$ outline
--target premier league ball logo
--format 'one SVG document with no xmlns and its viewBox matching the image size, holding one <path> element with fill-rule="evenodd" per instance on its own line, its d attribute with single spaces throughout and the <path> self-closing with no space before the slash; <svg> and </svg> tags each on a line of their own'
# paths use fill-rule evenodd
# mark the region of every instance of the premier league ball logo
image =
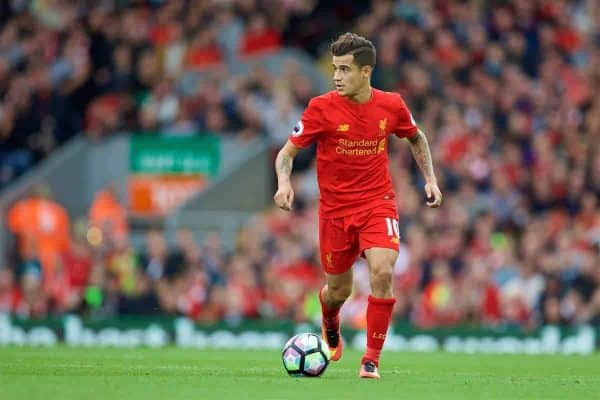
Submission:
<svg viewBox="0 0 600 400">
<path fill-rule="evenodd" d="M 298 122 L 294 127 L 292 132 L 292 136 L 295 137 L 299 136 L 303 133 L 304 127 L 302 121 L 298 121 Z"/>
</svg>

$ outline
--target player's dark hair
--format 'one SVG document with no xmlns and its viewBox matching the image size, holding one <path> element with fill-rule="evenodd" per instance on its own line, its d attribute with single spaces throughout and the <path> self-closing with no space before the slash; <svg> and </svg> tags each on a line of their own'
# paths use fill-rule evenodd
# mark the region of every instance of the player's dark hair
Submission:
<svg viewBox="0 0 600 400">
<path fill-rule="evenodd" d="M 354 56 L 354 63 L 358 65 L 359 67 L 368 66 L 374 67 L 376 60 L 376 51 L 375 47 L 371 41 L 359 35 L 348 32 L 341 35 L 331 44 L 330 49 L 333 56 L 341 56 L 351 54 Z"/>
</svg>

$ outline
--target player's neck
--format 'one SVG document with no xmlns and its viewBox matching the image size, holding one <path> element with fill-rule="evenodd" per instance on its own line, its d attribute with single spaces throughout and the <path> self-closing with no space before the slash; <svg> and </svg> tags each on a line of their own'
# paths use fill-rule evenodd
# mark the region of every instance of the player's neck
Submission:
<svg viewBox="0 0 600 400">
<path fill-rule="evenodd" d="M 349 100 L 356 103 L 361 104 L 368 102 L 371 99 L 372 95 L 372 88 L 370 84 L 368 84 L 354 95 L 348 97 Z"/>
</svg>

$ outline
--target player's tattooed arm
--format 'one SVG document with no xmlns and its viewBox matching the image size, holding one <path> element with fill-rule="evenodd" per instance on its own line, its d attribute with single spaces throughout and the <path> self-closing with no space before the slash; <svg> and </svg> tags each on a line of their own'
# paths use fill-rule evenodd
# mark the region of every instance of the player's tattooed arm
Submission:
<svg viewBox="0 0 600 400">
<path fill-rule="evenodd" d="M 275 163 L 278 185 L 277 191 L 274 196 L 274 200 L 277 206 L 287 211 L 291 210 L 294 197 L 294 193 L 291 185 L 290 178 L 292 170 L 294 157 L 296 156 L 300 148 L 288 141 L 279 152 L 276 158 Z"/>
<path fill-rule="evenodd" d="M 416 135 L 409 139 L 410 147 L 413 155 L 426 181 L 431 182 L 435 182 L 436 180 L 435 174 L 433 168 L 431 153 L 427 139 L 424 133 L 419 129 Z"/>
<path fill-rule="evenodd" d="M 291 175 L 293 164 L 293 160 L 301 149 L 289 141 L 282 147 L 282 148 L 277 155 L 275 162 L 275 167 L 278 179 L 279 185 L 283 182 L 288 182 Z"/>
<path fill-rule="evenodd" d="M 436 177 L 434 172 L 432 159 L 429 145 L 425 134 L 419 129 L 416 135 L 409 139 L 411 151 L 425 179 L 425 190 L 427 197 L 427 205 L 434 208 L 439 207 L 442 201 L 442 194 L 438 187 Z"/>
<path fill-rule="evenodd" d="M 276 161 L 276 171 L 279 183 L 285 180 L 289 180 L 292 171 L 293 161 L 292 157 L 286 153 L 280 151 L 277 156 Z"/>
</svg>

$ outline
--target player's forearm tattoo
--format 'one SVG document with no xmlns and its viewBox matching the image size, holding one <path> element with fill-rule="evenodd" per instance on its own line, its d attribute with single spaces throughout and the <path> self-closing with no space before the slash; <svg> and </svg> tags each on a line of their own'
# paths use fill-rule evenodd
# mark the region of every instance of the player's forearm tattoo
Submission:
<svg viewBox="0 0 600 400">
<path fill-rule="evenodd" d="M 280 152 L 276 159 L 276 169 L 277 175 L 279 179 L 287 179 L 290 177 L 292 169 L 293 161 L 292 157 L 284 153 Z"/>
<path fill-rule="evenodd" d="M 424 133 L 420 129 L 417 134 L 411 139 L 409 139 L 411 151 L 418 165 L 424 176 L 427 181 L 433 181 L 436 179 L 433 167 L 432 159 L 430 150 L 427 139 Z"/>
</svg>

